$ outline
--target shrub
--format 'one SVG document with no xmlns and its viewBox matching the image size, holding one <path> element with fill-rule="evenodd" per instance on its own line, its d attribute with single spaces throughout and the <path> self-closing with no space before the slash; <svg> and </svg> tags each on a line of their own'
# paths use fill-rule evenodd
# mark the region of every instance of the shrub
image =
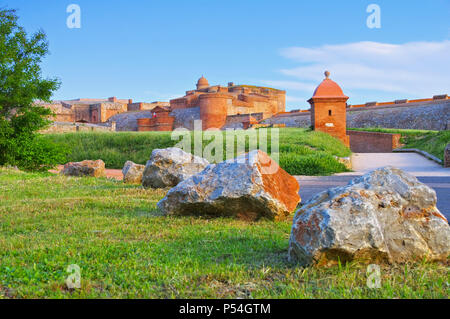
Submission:
<svg viewBox="0 0 450 319">
<path fill-rule="evenodd" d="M 0 13 L 0 46 L 1 50 L 0 61 L 0 165 L 15 165 L 24 169 L 45 170 L 64 160 L 65 153 L 60 146 L 52 143 L 45 139 L 40 138 L 37 132 L 49 124 L 48 117 L 52 115 L 51 110 L 35 104 L 36 100 L 49 101 L 52 94 L 60 85 L 59 81 L 55 79 L 42 79 L 40 64 L 42 59 L 48 52 L 48 45 L 45 34 L 40 30 L 29 38 L 22 27 L 17 24 L 18 18 L 15 11 L 2 9 Z"/>
</svg>

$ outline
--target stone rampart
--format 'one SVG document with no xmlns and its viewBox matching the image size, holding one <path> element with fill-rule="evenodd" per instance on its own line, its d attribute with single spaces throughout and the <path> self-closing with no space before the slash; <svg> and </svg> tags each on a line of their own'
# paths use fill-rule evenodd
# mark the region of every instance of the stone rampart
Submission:
<svg viewBox="0 0 450 319">
<path fill-rule="evenodd" d="M 444 100 L 398 104 L 386 106 L 370 106 L 358 108 L 347 108 L 347 127 L 352 128 L 381 127 L 386 128 L 409 129 L 438 130 L 444 130 L 449 129 L 448 124 L 450 121 L 450 99 Z M 284 123 L 288 127 L 311 127 L 310 112 L 294 112 L 292 113 L 284 113 L 265 120 L 261 123 L 274 124 Z"/>
</svg>

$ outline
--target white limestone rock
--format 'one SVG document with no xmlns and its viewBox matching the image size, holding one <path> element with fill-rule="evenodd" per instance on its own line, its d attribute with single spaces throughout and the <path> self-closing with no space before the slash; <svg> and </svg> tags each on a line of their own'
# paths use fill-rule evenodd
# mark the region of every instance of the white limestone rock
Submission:
<svg viewBox="0 0 450 319">
<path fill-rule="evenodd" d="M 175 147 L 153 150 L 150 160 L 147 163 L 143 174 L 142 185 L 146 188 L 162 188 L 175 186 L 182 181 L 197 173 L 201 172 L 209 163 L 206 159 L 193 155 Z"/>
<path fill-rule="evenodd" d="M 325 266 L 341 262 L 356 260 L 367 262 L 401 263 L 424 259 L 445 261 L 450 254 L 450 227 L 447 220 L 436 207 L 437 196 L 434 190 L 419 181 L 413 176 L 393 167 L 385 167 L 374 171 L 353 180 L 347 186 L 329 189 L 316 195 L 297 211 L 293 221 L 288 254 L 290 260 L 305 265 L 315 264 Z"/>
</svg>

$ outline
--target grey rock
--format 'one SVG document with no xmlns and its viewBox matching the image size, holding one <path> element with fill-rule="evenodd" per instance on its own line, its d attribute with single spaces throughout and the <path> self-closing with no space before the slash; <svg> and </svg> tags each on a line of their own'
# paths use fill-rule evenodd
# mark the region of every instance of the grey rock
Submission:
<svg viewBox="0 0 450 319">
<path fill-rule="evenodd" d="M 298 194 L 299 186 L 297 180 L 279 167 L 267 154 L 261 151 L 253 151 L 234 160 L 210 165 L 203 171 L 182 182 L 170 190 L 166 196 L 157 204 L 165 215 L 190 215 L 235 217 L 248 220 L 255 220 L 263 217 L 272 220 L 284 219 L 294 211 L 301 198 Z"/>
<path fill-rule="evenodd" d="M 145 167 L 145 165 L 135 164 L 135 163 L 131 161 L 127 161 L 124 166 L 122 170 L 124 183 L 133 184 L 141 184 L 142 182 L 142 178 Z"/>
<path fill-rule="evenodd" d="M 178 148 L 172 147 L 170 148 L 153 150 L 150 159 L 147 163 L 143 174 L 142 185 L 146 188 L 162 188 L 175 186 L 182 181 L 197 173 L 201 172 L 210 163 L 205 159 L 201 158 L 185 152 Z"/>
<path fill-rule="evenodd" d="M 385 167 L 374 171 L 353 180 L 346 186 L 329 189 L 316 195 L 297 211 L 293 221 L 288 254 L 290 260 L 305 265 L 314 264 L 326 266 L 341 262 L 356 260 L 363 262 L 401 263 L 425 259 L 432 260 L 446 260 L 450 253 L 450 226 L 445 218 L 436 207 L 437 200 L 435 191 L 419 181 L 413 176 L 393 167 Z"/>
</svg>

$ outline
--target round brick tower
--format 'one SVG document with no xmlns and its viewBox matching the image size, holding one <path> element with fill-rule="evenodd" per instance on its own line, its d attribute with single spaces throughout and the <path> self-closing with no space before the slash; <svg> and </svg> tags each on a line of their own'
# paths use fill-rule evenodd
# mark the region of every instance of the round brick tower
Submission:
<svg viewBox="0 0 450 319">
<path fill-rule="evenodd" d="M 327 133 L 339 139 L 347 146 L 349 146 L 349 137 L 346 133 L 346 103 L 349 97 L 345 96 L 339 85 L 335 82 L 329 79 L 330 72 L 325 70 L 325 78 L 316 89 L 312 98 L 307 101 L 311 104 L 311 121 L 313 129 Z"/>
<path fill-rule="evenodd" d="M 230 96 L 226 94 L 216 93 L 210 93 L 206 94 L 199 95 L 200 117 L 201 117 L 203 130 L 210 128 L 216 128 L 220 129 L 226 124 L 227 110 L 228 101 L 230 98 Z"/>
</svg>

